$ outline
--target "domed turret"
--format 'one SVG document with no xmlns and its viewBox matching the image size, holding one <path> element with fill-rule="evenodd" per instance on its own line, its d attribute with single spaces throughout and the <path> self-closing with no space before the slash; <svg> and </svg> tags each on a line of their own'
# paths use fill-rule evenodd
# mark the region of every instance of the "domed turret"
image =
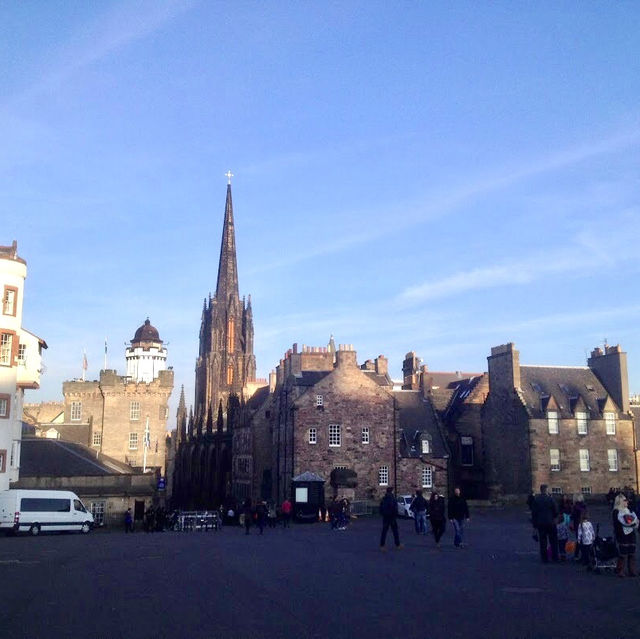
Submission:
<svg viewBox="0 0 640 639">
<path fill-rule="evenodd" d="M 137 329 L 130 347 L 126 348 L 127 374 L 133 381 L 149 383 L 158 377 L 159 372 L 166 369 L 167 352 L 159 335 L 159 331 L 151 324 L 148 317 L 142 326 Z"/>
</svg>

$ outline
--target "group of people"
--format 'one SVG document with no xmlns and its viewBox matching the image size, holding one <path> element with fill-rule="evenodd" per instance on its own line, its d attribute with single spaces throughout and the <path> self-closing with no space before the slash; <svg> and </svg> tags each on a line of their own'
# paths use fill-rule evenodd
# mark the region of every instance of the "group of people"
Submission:
<svg viewBox="0 0 640 639">
<path fill-rule="evenodd" d="M 290 523 L 292 510 L 292 503 L 286 498 L 282 503 L 278 514 L 275 504 L 264 501 L 258 501 L 254 507 L 251 498 L 246 498 L 241 509 L 242 523 L 245 529 L 245 534 L 250 534 L 250 530 L 254 525 L 259 529 L 259 534 L 263 534 L 265 527 L 275 528 L 279 520 L 282 521 L 284 528 L 288 528 Z"/>
<path fill-rule="evenodd" d="M 446 528 L 447 518 L 451 523 L 454 530 L 454 546 L 459 548 L 463 547 L 464 523 L 470 519 L 467 501 L 461 494 L 460 488 L 456 487 L 453 495 L 449 499 L 448 508 L 445 507 L 445 498 L 434 489 L 428 501 L 424 496 L 422 490 L 417 490 L 409 508 L 414 516 L 415 530 L 417 534 L 426 535 L 428 531 L 427 519 L 429 520 L 436 547 L 440 549 L 440 542 Z M 388 487 L 379 507 L 383 522 L 380 543 L 381 550 L 386 550 L 386 540 L 389 529 L 392 531 L 396 548 L 401 548 L 397 520 L 398 510 L 397 501 L 392 487 Z"/>
<path fill-rule="evenodd" d="M 328 514 L 331 527 L 332 530 L 346 530 L 351 517 L 350 510 L 351 506 L 349 500 L 345 497 L 339 498 L 334 495 L 328 509 Z M 321 518 L 324 522 L 325 518 L 321 510 Z"/>
<path fill-rule="evenodd" d="M 595 556 L 596 534 L 582 495 L 576 495 L 572 501 L 564 497 L 558 506 L 547 490 L 547 486 L 543 484 L 540 488 L 540 493 L 529 497 L 528 504 L 531 511 L 531 520 L 535 530 L 534 537 L 539 543 L 541 562 L 546 563 L 566 560 L 568 554 L 573 550 L 573 558 L 582 562 L 589 569 L 593 568 Z M 615 572 L 619 576 L 636 576 L 635 554 L 636 548 L 636 533 L 639 523 L 637 510 L 640 506 L 635 499 L 635 493 L 628 495 L 621 491 L 613 496 L 612 501 L 607 497 L 612 507 L 611 518 L 617 555 Z M 570 541 L 572 531 L 575 539 Z"/>
</svg>

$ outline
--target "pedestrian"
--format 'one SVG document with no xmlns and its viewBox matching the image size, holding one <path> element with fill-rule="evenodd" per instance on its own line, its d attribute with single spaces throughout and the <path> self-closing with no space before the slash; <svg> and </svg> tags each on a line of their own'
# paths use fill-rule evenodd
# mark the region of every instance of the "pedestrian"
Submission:
<svg viewBox="0 0 640 639">
<path fill-rule="evenodd" d="M 616 568 L 616 574 L 623 578 L 626 566 L 629 576 L 636 576 L 635 558 L 636 544 L 636 531 L 638 528 L 638 518 L 635 512 L 631 511 L 628 506 L 628 501 L 624 494 L 619 494 L 615 500 L 612 515 L 614 533 L 618 548 L 618 556 Z"/>
<path fill-rule="evenodd" d="M 286 499 L 282 502 L 281 509 L 282 516 L 283 522 L 283 527 L 288 529 L 290 521 L 292 509 L 292 505 L 288 498 L 284 498 Z"/>
<path fill-rule="evenodd" d="M 584 502 L 584 498 L 582 494 L 575 494 L 573 498 L 573 506 L 571 512 L 571 528 L 575 534 L 576 542 L 576 548 L 574 554 L 574 559 L 577 561 L 580 557 L 580 545 L 577 540 L 578 528 L 583 514 L 586 509 L 586 506 Z"/>
<path fill-rule="evenodd" d="M 463 539 L 464 527 L 464 523 L 470 520 L 468 505 L 466 499 L 462 497 L 460 487 L 454 488 L 454 495 L 449 499 L 448 506 L 448 517 L 452 524 L 454 529 L 454 547 L 464 547 Z"/>
<path fill-rule="evenodd" d="M 125 533 L 134 532 L 134 527 L 133 518 L 131 510 L 131 508 L 128 508 L 125 514 L 124 520 L 125 526 Z"/>
<path fill-rule="evenodd" d="M 396 499 L 393 493 L 393 489 L 390 485 L 386 490 L 386 493 L 380 503 L 379 510 L 383 520 L 383 524 L 380 541 L 380 551 L 386 551 L 386 539 L 389 528 L 391 528 L 393 534 L 395 546 L 398 550 L 402 547 L 400 543 L 397 521 L 397 504 Z"/>
<path fill-rule="evenodd" d="M 546 564 L 549 561 L 547 548 L 550 544 L 551 550 L 551 557 L 554 562 L 558 562 L 558 551 L 556 521 L 558 514 L 557 508 L 555 502 L 547 492 L 547 485 L 543 483 L 540 487 L 540 494 L 535 497 L 532 512 L 533 525 L 537 529 L 540 549 L 541 561 Z"/>
<path fill-rule="evenodd" d="M 565 515 L 564 513 L 560 513 L 557 522 L 556 527 L 558 546 L 559 559 L 562 561 L 566 561 L 566 548 L 569 537 L 569 528 L 566 522 Z"/>
<path fill-rule="evenodd" d="M 263 534 L 268 512 L 267 510 L 266 503 L 262 501 L 257 504 L 256 509 L 256 522 L 259 529 L 259 534 Z"/>
<path fill-rule="evenodd" d="M 427 517 L 426 519 L 428 503 L 422 494 L 422 490 L 418 489 L 413 500 L 412 501 L 409 508 L 414 515 L 415 530 L 417 534 L 427 535 Z"/>
<path fill-rule="evenodd" d="M 445 531 L 446 526 L 445 507 L 445 502 L 444 497 L 434 490 L 431 495 L 429 502 L 429 506 L 430 518 L 432 530 L 436 544 L 436 547 L 440 548 L 440 540 Z"/>
<path fill-rule="evenodd" d="M 252 524 L 252 520 L 253 512 L 251 500 L 250 498 L 246 498 L 243 504 L 243 511 L 242 509 L 244 520 L 245 534 L 248 535 L 250 534 L 250 528 Z"/>
<path fill-rule="evenodd" d="M 269 528 L 276 528 L 277 516 L 275 504 L 274 502 L 269 502 L 268 507 L 268 511 L 267 515 L 268 519 L 268 524 Z"/>
<path fill-rule="evenodd" d="M 582 563 L 586 566 L 588 570 L 592 570 L 594 565 L 595 557 L 594 552 L 595 532 L 592 525 L 587 511 L 585 510 L 582 514 L 582 519 L 578 527 L 578 542 L 581 547 L 581 551 Z"/>
</svg>

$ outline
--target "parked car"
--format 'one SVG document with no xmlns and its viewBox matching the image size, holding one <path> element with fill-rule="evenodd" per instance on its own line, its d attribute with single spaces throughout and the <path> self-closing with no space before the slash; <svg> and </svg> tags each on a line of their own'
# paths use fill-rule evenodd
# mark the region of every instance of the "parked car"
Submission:
<svg viewBox="0 0 640 639">
<path fill-rule="evenodd" d="M 397 497 L 397 510 L 398 516 L 409 518 L 414 518 L 414 513 L 410 510 L 410 506 L 413 500 L 413 495 L 403 495 Z"/>
</svg>

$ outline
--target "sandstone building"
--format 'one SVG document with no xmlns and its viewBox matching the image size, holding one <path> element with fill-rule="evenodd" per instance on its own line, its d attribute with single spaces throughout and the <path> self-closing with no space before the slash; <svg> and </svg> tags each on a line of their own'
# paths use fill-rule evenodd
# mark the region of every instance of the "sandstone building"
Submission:
<svg viewBox="0 0 640 639">
<path fill-rule="evenodd" d="M 173 388 L 174 372 L 166 367 L 166 351 L 157 329 L 147 320 L 137 329 L 130 347 L 126 348 L 127 368 L 131 375 L 119 376 L 115 370 L 101 370 L 99 380 L 93 381 L 68 381 L 63 383 L 64 407 L 64 423 L 55 428 L 62 433 L 67 433 L 67 438 L 89 445 L 96 452 L 124 463 L 138 470 L 156 469 L 163 475 L 165 467 L 168 403 Z M 76 437 L 69 436 L 75 430 Z"/>
<path fill-rule="evenodd" d="M 10 246 L 0 246 L 0 290 L 2 294 L 2 305 L 0 317 L 0 491 L 9 489 L 11 482 L 16 482 L 19 478 L 21 450 L 22 421 L 24 390 L 39 388 L 42 350 L 47 348 L 45 341 L 26 330 L 22 326 L 24 287 L 27 271 L 26 261 L 18 256 L 16 241 Z"/>
</svg>

